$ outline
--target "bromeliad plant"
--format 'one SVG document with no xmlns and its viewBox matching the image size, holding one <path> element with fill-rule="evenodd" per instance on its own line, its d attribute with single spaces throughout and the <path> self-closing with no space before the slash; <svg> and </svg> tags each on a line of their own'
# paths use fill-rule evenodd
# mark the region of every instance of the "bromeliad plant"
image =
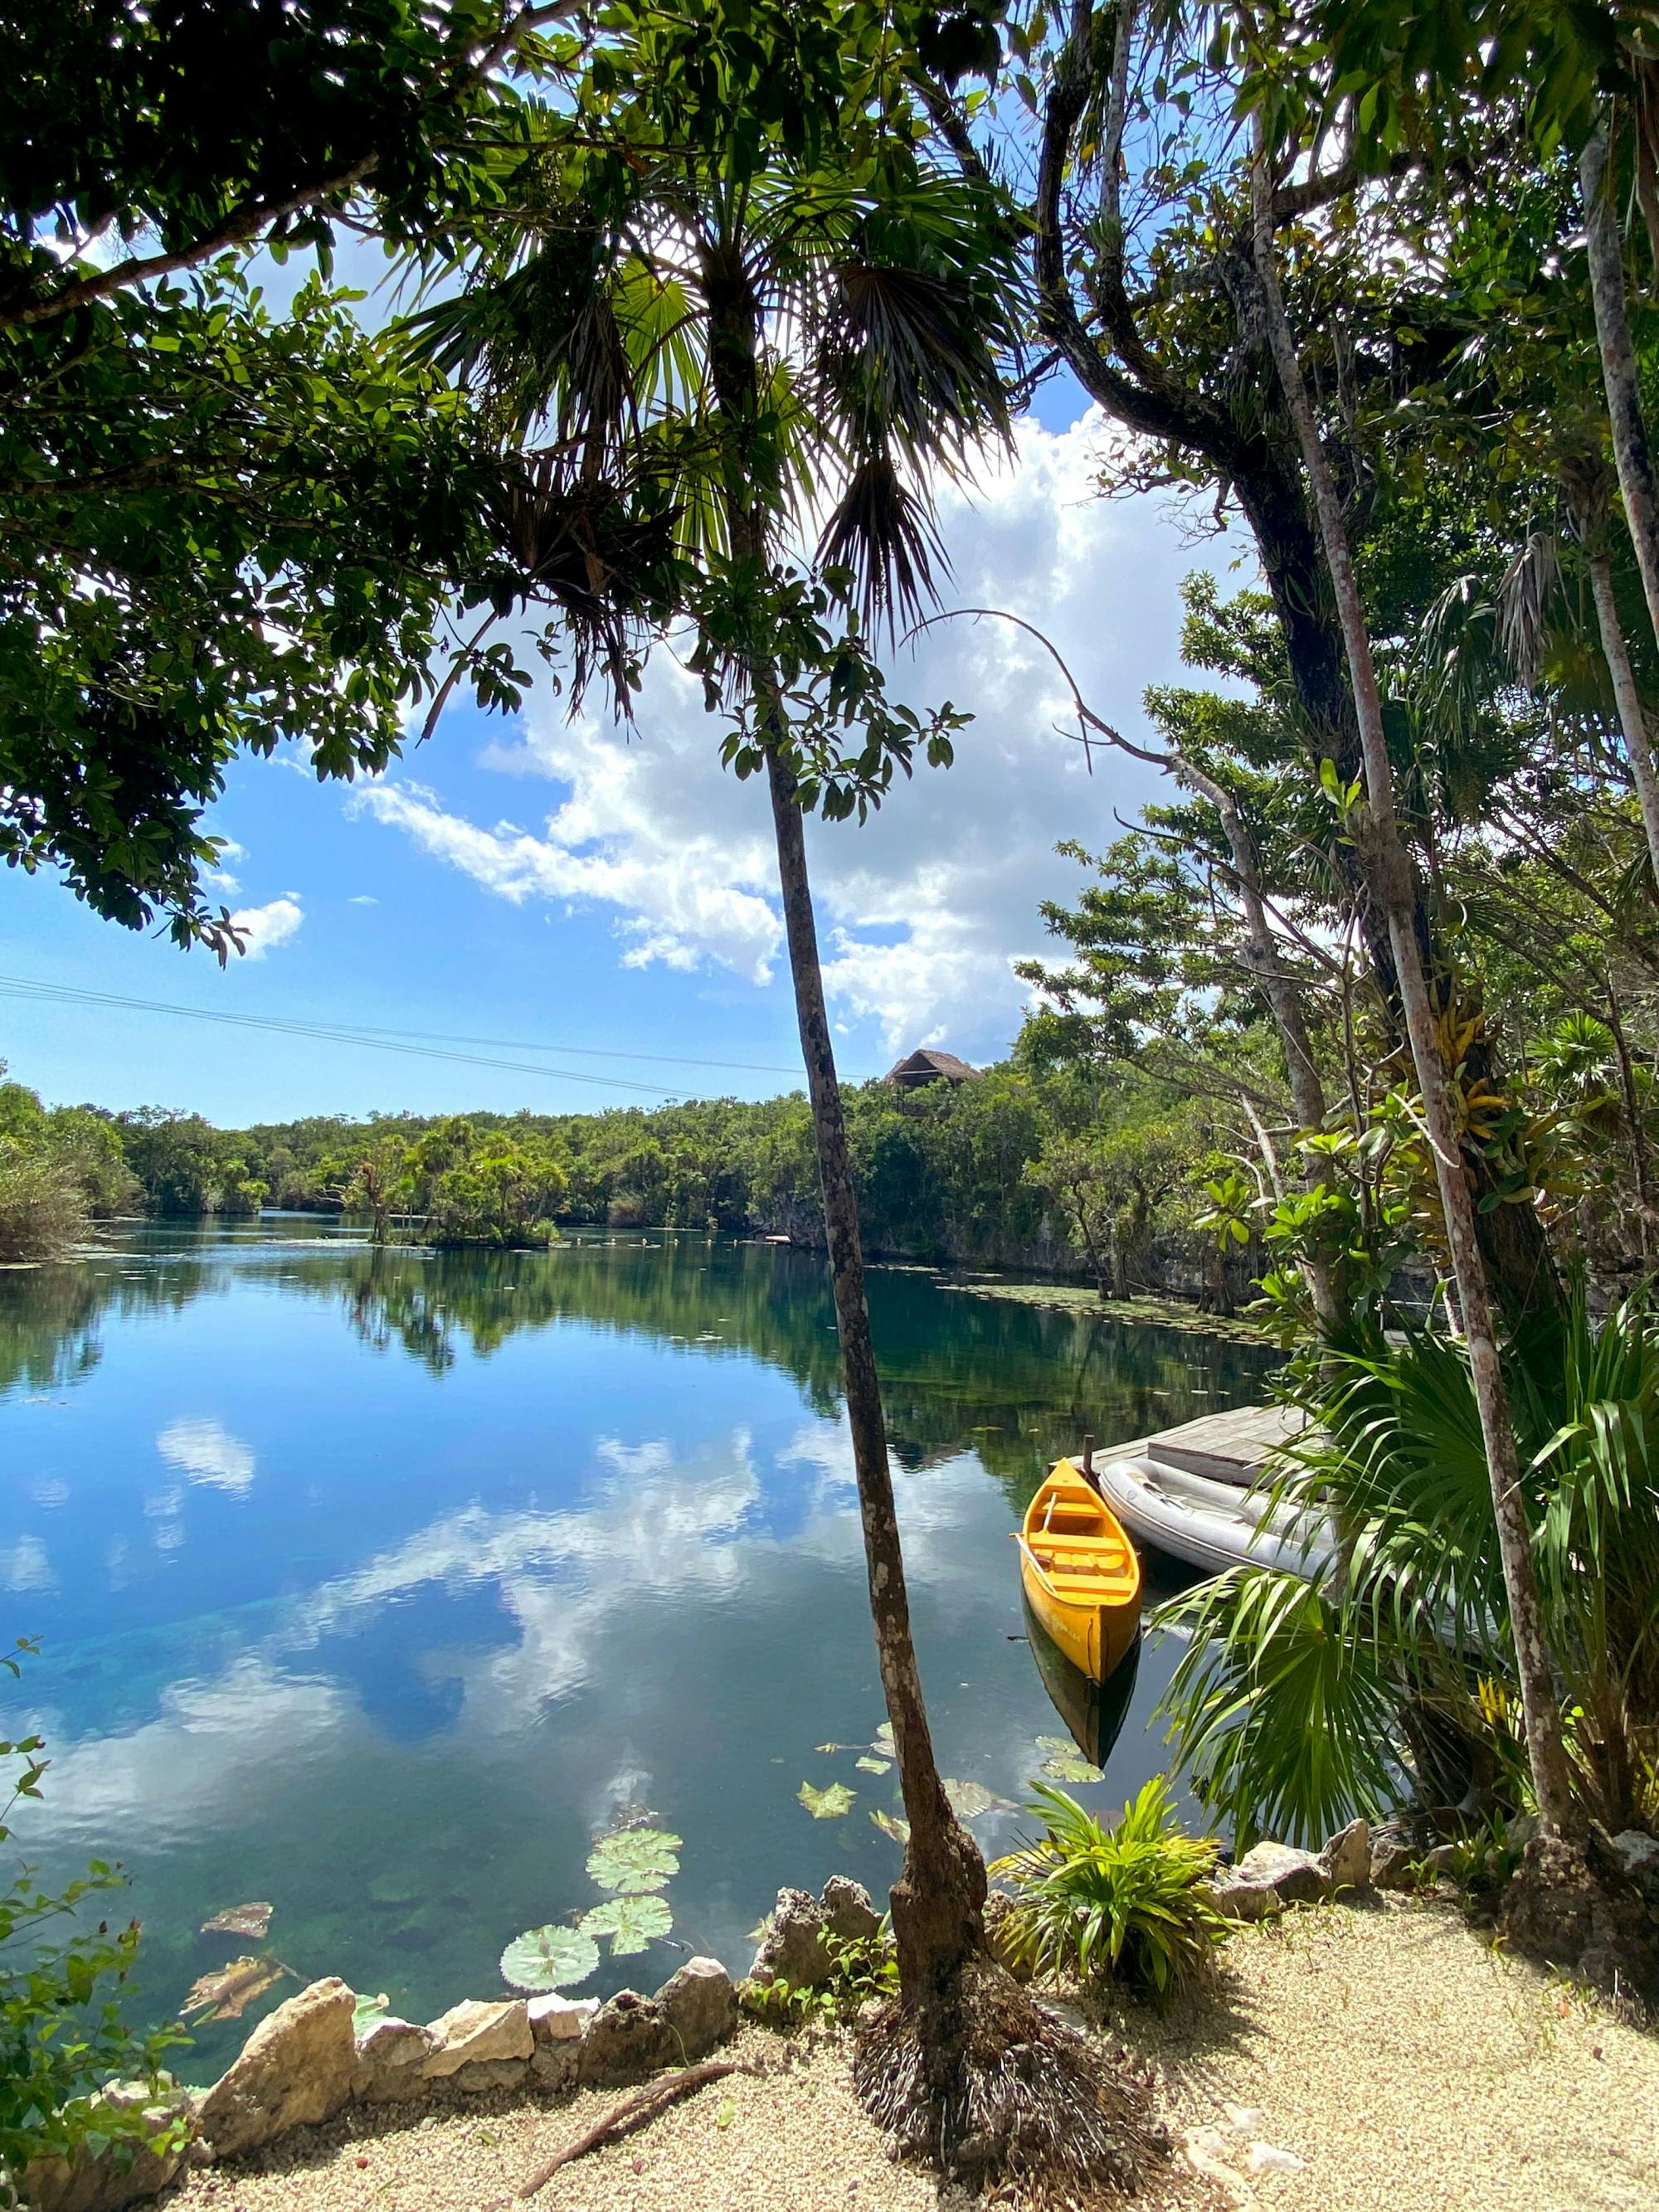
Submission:
<svg viewBox="0 0 1659 2212">
<path fill-rule="evenodd" d="M 1218 1856 L 1214 1840 L 1188 1836 L 1176 1817 L 1167 1780 L 1159 1775 L 1146 1784 L 1114 1826 L 1107 1827 L 1064 1790 L 1036 1781 L 1034 1813 L 1045 1822 L 1042 1836 L 993 1863 L 990 1874 L 1012 1884 L 1015 1901 L 1004 1924 L 1015 1954 L 1042 1972 L 1073 1972 L 1084 1980 L 1109 1979 L 1137 1996 L 1163 2004 L 1206 1971 L 1231 1926 L 1216 1907 L 1209 1880 Z"/>
</svg>

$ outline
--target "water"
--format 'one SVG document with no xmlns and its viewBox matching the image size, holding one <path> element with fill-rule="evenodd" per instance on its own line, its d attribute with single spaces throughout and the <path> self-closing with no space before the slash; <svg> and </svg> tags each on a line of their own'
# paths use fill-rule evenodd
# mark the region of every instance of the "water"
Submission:
<svg viewBox="0 0 1659 2212">
<path fill-rule="evenodd" d="M 684 1838 L 671 1942 L 603 1964 L 584 1992 L 657 1984 L 690 1948 L 746 1965 L 750 1932 L 783 1881 L 814 1887 L 839 1870 L 884 1891 L 899 1854 L 867 1814 L 899 1808 L 895 1784 L 818 1745 L 866 1745 L 882 1718 L 826 1271 L 814 1255 L 683 1236 L 569 1242 L 546 1255 L 379 1254 L 316 1223 L 274 1218 L 238 1231 L 134 1231 L 111 1254 L 74 1267 L 0 1275 L 0 1636 L 39 1635 L 44 1649 L 8 1702 L 50 1736 L 46 1800 L 19 1827 L 31 1857 L 61 1876 L 94 1853 L 122 1860 L 146 1931 L 139 2008 L 158 2016 L 238 1950 L 267 1950 L 303 1980 L 333 1972 L 417 2019 L 496 1987 L 498 1953 L 514 1934 L 599 1902 L 584 1865 L 595 1832 L 644 1808 Z M 1037 1765 L 1034 1738 L 1062 1731 L 1026 1642 L 1012 1528 L 1046 1466 L 1088 1428 L 1109 1442 L 1259 1395 L 1268 1355 L 1191 1334 L 1097 1322 L 947 1291 L 923 1271 L 882 1270 L 870 1279 L 921 1660 L 943 1771 L 1013 1801 Z M 1118 1802 L 1163 1762 L 1146 1719 L 1175 1656 L 1152 1640 L 1099 1801 Z M 210 1914 L 256 1899 L 276 1906 L 264 1946 L 197 1932 Z M 238 2023 L 204 2027 L 182 2070 L 207 2080 L 287 1980 Z M 814 1820 L 796 1793 L 837 1779 L 858 1791 L 848 1817 Z M 973 1824 L 988 1851 L 1009 1847 L 1018 1818 L 994 1811 Z"/>
</svg>

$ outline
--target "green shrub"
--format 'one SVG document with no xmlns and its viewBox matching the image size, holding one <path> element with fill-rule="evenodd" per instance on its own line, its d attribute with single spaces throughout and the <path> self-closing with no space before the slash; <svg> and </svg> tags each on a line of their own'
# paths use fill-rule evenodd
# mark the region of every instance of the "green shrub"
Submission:
<svg viewBox="0 0 1659 2212">
<path fill-rule="evenodd" d="M 0 1261 L 33 1261 L 61 1258 L 88 1232 L 89 1214 L 84 1194 L 69 1168 L 46 1154 L 28 1152 L 13 1140 L 0 1136 Z"/>
<path fill-rule="evenodd" d="M 56 1944 L 45 1941 L 46 1930 L 71 1917 L 85 1899 L 124 1886 L 118 1869 L 94 1861 L 86 1876 L 56 1892 L 43 1890 L 26 1867 L 15 1869 L 0 1888 L 0 2205 L 15 2203 L 29 2166 L 45 2158 L 112 2148 L 116 2155 L 157 2138 L 139 2103 L 117 2104 L 100 2094 L 115 2081 L 143 2082 L 151 2100 L 163 2090 L 162 2058 L 169 2047 L 189 2040 L 179 2028 L 140 2034 L 124 2021 L 118 1993 L 134 1963 L 140 1936 L 137 1922 L 112 1932 L 103 1921 Z M 0 1758 L 15 1762 L 9 1793 L 0 1800 L 0 1845 L 11 1841 L 9 1820 L 19 1801 L 39 1798 L 45 1766 L 41 1739 L 33 1735 L 0 1742 Z M 0 1666 L 15 1678 L 19 1661 L 8 1654 Z"/>
<path fill-rule="evenodd" d="M 1209 1879 L 1218 1859 L 1214 1840 L 1188 1836 L 1176 1818 L 1168 1784 L 1160 1775 L 1146 1784 L 1114 1827 L 1107 1828 L 1066 1793 L 1047 1784 L 1032 1784 L 1041 1802 L 1032 1808 L 1046 1823 L 1042 1837 L 994 1863 L 990 1873 L 1012 1885 L 1014 1900 L 1005 1923 L 1014 1953 L 1042 1972 L 1073 1971 L 1085 1979 L 1110 1978 L 1131 1992 L 1161 2003 L 1205 1971 L 1231 1927 L 1215 1906 Z"/>
</svg>

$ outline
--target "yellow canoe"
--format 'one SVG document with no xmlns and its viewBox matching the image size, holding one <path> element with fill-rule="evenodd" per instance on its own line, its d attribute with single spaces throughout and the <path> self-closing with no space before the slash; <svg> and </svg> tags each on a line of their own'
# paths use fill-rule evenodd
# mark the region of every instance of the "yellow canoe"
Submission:
<svg viewBox="0 0 1659 2212">
<path fill-rule="evenodd" d="M 1141 1568 L 1133 1547 L 1115 1517 L 1072 1462 L 1059 1461 L 1036 1493 L 1025 1515 L 1023 1532 L 1013 1539 L 1020 1547 L 1023 1581 L 1027 1601 L 1047 1633 L 1071 1662 L 1092 1680 L 1103 1682 L 1132 1647 L 1138 1630 L 1141 1607 Z"/>
</svg>

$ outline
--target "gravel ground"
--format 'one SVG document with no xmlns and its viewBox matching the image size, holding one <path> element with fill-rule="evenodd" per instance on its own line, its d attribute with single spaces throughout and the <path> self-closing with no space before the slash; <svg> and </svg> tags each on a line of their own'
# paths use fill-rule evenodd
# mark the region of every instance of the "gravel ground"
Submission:
<svg viewBox="0 0 1659 2212">
<path fill-rule="evenodd" d="M 1165 2114 L 1190 2157 L 1159 2193 L 1160 2209 L 1232 2206 L 1277 2212 L 1607 2212 L 1659 2206 L 1659 2037 L 1634 2031 L 1538 1972 L 1494 1955 L 1451 1907 L 1389 1900 L 1364 1909 L 1322 1908 L 1238 1935 L 1217 1992 L 1159 2021 L 1134 2012 L 1114 2027 L 1158 2067 Z M 830 2041 L 786 2048 L 772 2035 L 748 2028 L 731 2053 L 769 2069 L 709 2085 L 625 2142 L 562 2171 L 534 2201 L 540 2212 L 968 2212 L 969 2199 L 890 2160 L 851 2094 L 844 2048 Z M 540 2106 L 483 2099 L 404 2127 L 387 2108 L 290 2137 L 276 2152 L 195 2174 L 171 2201 L 179 2212 L 487 2212 L 542 2160 L 612 2107 L 618 2092 Z"/>
<path fill-rule="evenodd" d="M 1296 1913 L 1233 1942 L 1220 1997 L 1151 2025 L 1138 2017 L 1124 2029 L 1159 2066 L 1170 2121 L 1233 2203 L 1292 2212 L 1605 2212 L 1659 2206 L 1659 2036 L 1618 2025 L 1601 2007 L 1536 1970 L 1494 1953 L 1452 1906 L 1395 1900 Z M 1301 2170 L 1251 2169 L 1252 2144 L 1301 2160 Z"/>
</svg>

